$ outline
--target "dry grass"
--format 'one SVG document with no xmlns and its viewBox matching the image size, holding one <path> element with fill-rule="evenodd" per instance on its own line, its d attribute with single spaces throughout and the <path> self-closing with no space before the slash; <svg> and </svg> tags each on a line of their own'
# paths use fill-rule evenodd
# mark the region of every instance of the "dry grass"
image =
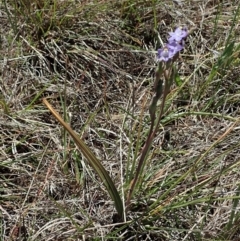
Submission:
<svg viewBox="0 0 240 241">
<path fill-rule="evenodd" d="M 239 188 L 239 125 L 237 121 L 240 113 L 238 104 L 240 83 L 239 51 L 232 53 L 233 62 L 222 61 L 217 68 L 217 55 L 223 51 L 230 33 L 239 46 L 239 13 L 234 23 L 233 16 L 239 4 L 235 1 L 159 1 L 120 1 L 116 4 L 109 1 L 93 1 L 74 2 L 66 0 L 53 5 L 48 1 L 34 1 L 37 5 L 23 0 L 19 6 L 12 1 L 4 1 L 0 3 L 1 26 L 0 31 L 0 124 L 0 215 L 1 219 L 0 240 L 182 240 L 240 240 L 238 206 Z M 119 190 L 126 185 L 125 178 L 127 160 L 133 160 L 137 146 L 142 147 L 149 125 L 148 107 L 151 98 L 155 67 L 155 52 L 166 39 L 167 32 L 179 24 L 185 24 L 196 29 L 186 43 L 186 49 L 179 62 L 180 76 L 183 82 L 182 86 L 174 86 L 170 92 L 161 130 L 155 140 L 143 179 L 143 184 L 133 199 L 133 207 L 126 216 L 127 222 L 121 225 L 116 224 L 114 206 L 102 184 L 77 150 L 75 145 L 42 104 L 41 99 L 45 96 L 80 135 L 109 172 Z M 170 186 L 194 165 L 196 169 L 174 186 Z M 231 226 L 227 226 L 234 206 L 236 212 Z M 210 77 L 215 65 L 218 73 Z"/>
</svg>

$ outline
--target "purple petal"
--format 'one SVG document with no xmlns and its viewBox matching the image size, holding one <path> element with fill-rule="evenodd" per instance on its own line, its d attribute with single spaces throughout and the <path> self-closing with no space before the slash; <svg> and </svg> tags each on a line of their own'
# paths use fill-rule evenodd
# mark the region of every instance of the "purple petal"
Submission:
<svg viewBox="0 0 240 241">
<path fill-rule="evenodd" d="M 168 48 L 172 49 L 172 51 L 174 51 L 176 53 L 182 50 L 183 48 L 183 46 L 177 42 L 175 41 L 170 42 L 168 44 Z"/>
<path fill-rule="evenodd" d="M 185 38 L 187 37 L 188 33 L 187 28 L 185 27 L 179 27 L 173 32 L 171 32 L 169 33 L 170 37 L 168 40 L 170 42 L 174 41 L 174 40 L 178 42 L 179 42 Z"/>
</svg>

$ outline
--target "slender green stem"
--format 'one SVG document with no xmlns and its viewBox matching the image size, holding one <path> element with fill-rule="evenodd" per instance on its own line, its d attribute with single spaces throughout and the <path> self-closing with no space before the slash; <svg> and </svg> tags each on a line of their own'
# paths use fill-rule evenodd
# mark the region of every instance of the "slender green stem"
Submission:
<svg viewBox="0 0 240 241">
<path fill-rule="evenodd" d="M 163 113 L 165 101 L 169 90 L 170 85 L 166 81 L 169 80 L 169 71 L 165 70 L 164 73 L 165 81 L 165 85 L 164 89 L 163 98 L 161 105 L 160 112 L 158 116 L 158 119 L 154 130 L 155 117 L 155 113 L 156 109 L 151 110 L 150 108 L 151 124 L 148 136 L 144 147 L 143 148 L 139 162 L 137 167 L 136 174 L 131 184 L 130 185 L 129 192 L 127 197 L 126 206 L 128 209 L 130 202 L 131 198 L 133 194 L 143 166 L 144 161 L 148 152 L 150 148 L 154 137 L 158 129 L 159 124 Z M 158 84 L 160 80 L 160 76 L 158 72 L 157 71 L 156 78 L 156 83 L 155 89 L 159 88 Z M 157 102 L 158 98 L 156 100 L 154 95 L 153 102 Z M 157 90 L 156 89 L 156 93 L 157 93 Z M 159 94 L 158 97 L 160 98 Z"/>
</svg>

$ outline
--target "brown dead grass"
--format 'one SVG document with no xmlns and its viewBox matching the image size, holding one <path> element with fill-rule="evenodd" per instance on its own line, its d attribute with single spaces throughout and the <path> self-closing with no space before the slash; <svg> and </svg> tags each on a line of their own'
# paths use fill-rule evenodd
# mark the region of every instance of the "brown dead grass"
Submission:
<svg viewBox="0 0 240 241">
<path fill-rule="evenodd" d="M 122 184 L 120 173 L 120 157 L 126 162 L 128 149 L 131 124 L 140 114 L 144 104 L 150 102 L 155 66 L 155 51 L 159 46 L 159 38 L 165 39 L 167 32 L 179 24 L 186 24 L 197 29 L 188 40 L 188 47 L 183 55 L 180 72 L 182 76 L 189 76 L 199 64 L 206 60 L 205 66 L 197 71 L 171 105 L 166 115 L 177 109 L 187 111 L 199 111 L 206 106 L 205 111 L 222 113 L 236 117 L 240 116 L 237 98 L 239 94 L 239 77 L 232 75 L 233 71 L 239 74 L 240 68 L 236 66 L 220 78 L 226 81 L 220 85 L 217 80 L 206 89 L 199 98 L 195 98 L 215 60 L 211 58 L 213 50 L 220 50 L 231 26 L 232 13 L 238 3 L 223 1 L 222 8 L 217 8 L 219 1 L 165 1 L 155 8 L 158 34 L 154 32 L 154 12 L 150 4 L 136 3 L 131 11 L 127 6 L 127 2 L 118 6 L 109 2 L 100 2 L 105 6 L 101 11 L 97 11 L 89 0 L 82 4 L 77 2 L 70 21 L 60 23 L 56 20 L 45 34 L 25 16 L 19 16 L 16 23 L 18 32 L 14 33 L 3 4 L 1 3 L 0 101 L 4 104 L 0 114 L 0 152 L 0 194 L 1 240 L 92 240 L 97 237 L 104 237 L 115 228 L 113 219 L 115 211 L 113 205 L 103 186 L 89 167 L 85 165 L 83 157 L 78 153 L 74 144 L 68 137 L 65 147 L 63 142 L 64 132 L 40 101 L 46 96 L 60 113 L 64 115 L 62 98 L 66 103 L 67 120 L 99 158 L 110 173 L 119 190 Z M 189 115 L 167 124 L 154 143 L 154 153 L 148 167 L 149 173 L 157 173 L 147 179 L 146 191 L 171 174 L 175 172 L 184 173 L 189 165 L 206 151 L 231 125 L 232 121 L 211 117 L 198 117 Z M 149 230 L 138 220 L 128 225 L 128 229 L 119 233 L 119 239 L 126 240 L 199 240 L 215 239 L 228 220 L 232 205 L 231 200 L 220 203 L 201 204 L 193 208 L 189 207 L 170 210 L 151 221 Z M 185 191 L 211 177 L 214 173 L 239 161 L 239 127 L 235 126 L 229 135 L 215 146 L 204 159 L 200 170 L 175 189 L 170 196 L 184 195 Z M 239 176 L 238 166 L 226 175 L 221 176 L 217 182 L 211 182 L 201 190 L 203 195 L 210 190 L 217 195 L 234 195 L 238 184 Z M 145 200 L 144 191 L 136 196 L 137 209 L 129 213 L 128 221 L 143 215 L 150 200 Z M 126 114 L 125 109 L 135 115 L 126 122 L 128 126 L 121 127 Z M 239 240 L 239 230 L 235 230 L 229 240 Z M 148 122 L 147 104 L 145 104 L 144 130 Z M 170 133 L 169 138 L 165 138 L 163 147 L 159 148 L 163 137 L 162 133 Z M 185 230 L 201 229 L 199 237 Z M 80 179 L 76 180 L 76 162 L 82 175 Z M 208 107 L 207 103 L 213 95 L 216 101 Z M 228 152 L 219 162 L 220 153 Z M 13 5 L 7 4 L 9 11 L 13 11 Z M 131 96 L 134 92 L 135 100 L 133 105 Z M 46 12 L 46 22 L 51 18 Z M 183 231 L 173 231 L 176 227 Z M 152 196 L 150 202 L 158 196 Z M 63 14 L 60 9 L 57 15 Z M 65 173 L 63 166 L 68 167 Z M 219 18 L 216 26 L 214 21 Z M 161 161 L 162 169 L 158 168 Z M 160 188 L 158 195 L 163 192 Z"/>
</svg>

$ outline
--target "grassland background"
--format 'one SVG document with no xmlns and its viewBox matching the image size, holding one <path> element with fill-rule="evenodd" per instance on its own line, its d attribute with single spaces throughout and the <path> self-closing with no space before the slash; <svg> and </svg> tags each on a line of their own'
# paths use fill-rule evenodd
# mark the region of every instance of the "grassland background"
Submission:
<svg viewBox="0 0 240 241">
<path fill-rule="evenodd" d="M 240 69 L 239 62 L 240 5 L 238 1 L 196 0 L 174 1 L 164 0 L 86 1 L 0 0 L 0 200 L 0 240 L 137 240 L 240 240 L 239 217 L 239 166 L 240 162 L 239 141 L 240 132 L 239 121 Z M 151 101 L 156 65 L 156 52 L 167 39 L 167 33 L 181 24 L 194 30 L 186 41 L 185 49 L 178 60 L 179 78 L 170 91 L 161 125 L 150 152 L 142 178 L 142 183 L 133 197 L 131 209 L 126 213 L 125 222 L 119 223 L 114 219 L 116 210 L 103 185 L 77 149 L 75 144 L 42 103 L 42 98 L 46 98 L 90 147 L 108 171 L 118 189 L 124 194 L 128 184 L 125 174 L 139 155 L 150 124 L 148 108 Z"/>
</svg>

